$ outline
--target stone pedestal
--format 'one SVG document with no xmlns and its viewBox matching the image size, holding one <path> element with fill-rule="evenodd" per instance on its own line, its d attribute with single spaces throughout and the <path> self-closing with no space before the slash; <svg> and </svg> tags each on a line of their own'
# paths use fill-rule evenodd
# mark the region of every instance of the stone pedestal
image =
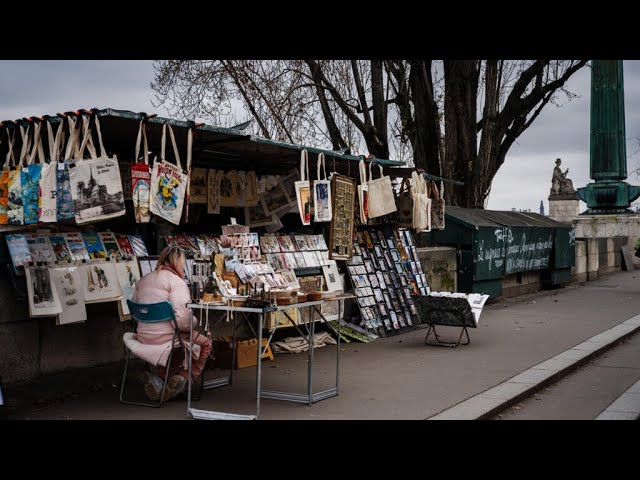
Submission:
<svg viewBox="0 0 640 480">
<path fill-rule="evenodd" d="M 548 197 L 549 203 L 549 217 L 559 222 L 570 223 L 580 214 L 580 201 L 577 195 L 573 194 L 574 195 L 551 195 Z"/>
<path fill-rule="evenodd" d="M 582 257 L 586 260 L 586 266 L 577 260 L 580 254 L 577 250 L 576 274 L 586 273 L 589 280 L 594 279 L 597 275 L 621 270 L 622 260 L 621 248 L 627 249 L 633 259 L 635 268 L 640 268 L 640 259 L 634 256 L 636 239 L 640 238 L 640 215 L 586 215 L 573 219 L 576 241 L 584 241 L 584 247 L 581 246 Z"/>
</svg>

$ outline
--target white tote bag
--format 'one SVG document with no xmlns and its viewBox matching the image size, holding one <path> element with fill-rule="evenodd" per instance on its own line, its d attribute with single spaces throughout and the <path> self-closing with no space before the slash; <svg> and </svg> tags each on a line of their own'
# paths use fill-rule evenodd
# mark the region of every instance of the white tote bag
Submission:
<svg viewBox="0 0 640 480">
<path fill-rule="evenodd" d="M 170 125 L 165 124 L 163 128 L 161 150 L 161 157 L 160 161 L 156 161 L 153 166 L 151 176 L 151 212 L 178 226 L 182 215 L 188 180 L 188 175 L 184 173 L 180 162 L 180 158 L 172 129 Z M 165 156 L 166 132 L 167 125 L 168 127 L 173 147 L 176 165 L 168 162 Z M 190 128 L 188 131 L 188 145 L 187 147 L 190 151 L 192 142 L 192 132 Z"/>
<path fill-rule="evenodd" d="M 424 176 L 414 171 L 412 174 L 413 208 L 413 228 L 418 232 L 427 232 L 431 231 L 431 200 L 429 197 L 427 184 Z"/>
<path fill-rule="evenodd" d="M 301 154 L 300 169 L 300 174 L 301 180 L 295 182 L 295 187 L 299 214 L 303 225 L 310 225 L 312 212 L 311 197 L 311 192 L 308 167 L 308 154 L 306 150 L 302 150 Z"/>
<path fill-rule="evenodd" d="M 99 117 L 95 116 L 95 126 L 101 154 L 97 157 L 89 125 L 90 119 L 83 115 L 83 131 L 84 137 L 77 155 L 78 160 L 71 164 L 69 174 L 76 223 L 81 224 L 118 217 L 126 213 L 123 190 L 118 160 L 116 156 L 108 157 L 102 139 Z M 90 159 L 80 159 L 84 152 L 85 147 L 89 150 Z"/>
<path fill-rule="evenodd" d="M 143 121 L 140 121 L 136 144 L 135 148 L 134 159 L 130 166 L 131 174 L 131 194 L 133 202 L 134 211 L 134 215 L 136 223 L 149 223 L 151 217 L 150 208 L 150 176 L 148 156 L 148 145 L 146 131 L 146 127 Z M 143 142 L 143 156 L 144 162 L 139 162 L 139 157 L 141 138 Z"/>
<path fill-rule="evenodd" d="M 366 166 L 364 160 L 360 160 L 359 164 L 360 180 L 360 185 L 357 186 L 360 218 L 362 224 L 366 225 L 368 220 L 368 192 L 367 179 Z"/>
<path fill-rule="evenodd" d="M 383 171 L 382 166 L 378 165 L 380 170 L 380 178 L 373 179 L 371 168 L 372 168 L 373 160 L 369 165 L 369 180 L 367 184 L 368 188 L 368 218 L 375 218 L 398 211 L 396 205 L 390 178 L 389 176 L 383 176 Z"/>
<path fill-rule="evenodd" d="M 47 127 L 49 151 L 49 162 L 42 164 L 41 175 L 39 185 L 40 190 L 39 201 L 39 221 L 45 223 L 57 222 L 57 201 L 56 197 L 57 191 L 56 171 L 58 163 L 60 151 L 64 141 L 64 119 L 59 124 L 57 131 L 54 138 L 51 122 L 47 122 Z"/>
<path fill-rule="evenodd" d="M 313 184 L 314 212 L 314 222 L 330 222 L 332 219 L 332 206 L 331 183 L 327 178 L 325 164 L 325 158 L 323 153 L 318 154 L 317 169 L 317 176 L 318 180 L 315 180 Z M 324 176 L 321 178 L 321 164 Z"/>
</svg>

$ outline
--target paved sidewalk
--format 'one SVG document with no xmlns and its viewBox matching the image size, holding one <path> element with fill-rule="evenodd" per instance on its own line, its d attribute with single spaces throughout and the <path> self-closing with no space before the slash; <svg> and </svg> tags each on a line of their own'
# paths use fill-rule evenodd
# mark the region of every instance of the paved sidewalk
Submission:
<svg viewBox="0 0 640 480">
<path fill-rule="evenodd" d="M 477 329 L 470 329 L 471 344 L 451 349 L 424 345 L 425 328 L 399 336 L 382 339 L 368 344 L 354 343 L 342 345 L 340 395 L 310 406 L 273 400 L 262 400 L 260 419 L 426 419 L 434 416 L 602 333 L 640 313 L 640 272 L 620 272 L 583 285 L 511 299 L 486 306 Z M 24 408 L 10 413 L 9 418 L 57 419 L 185 419 L 186 401 L 171 401 L 158 410 L 119 404 L 117 387 L 93 393 L 86 393 L 43 409 Z M 251 414 L 255 404 L 255 369 L 239 370 L 235 386 L 205 391 L 202 400 L 193 404 L 197 409 L 218 409 L 229 412 Z M 302 392 L 306 379 L 306 354 L 291 355 L 279 354 L 275 362 L 265 361 L 263 388 Z M 335 377 L 335 349 L 331 346 L 316 351 L 314 391 L 329 388 Z M 445 337 L 452 338 L 460 330 L 444 328 Z"/>
</svg>

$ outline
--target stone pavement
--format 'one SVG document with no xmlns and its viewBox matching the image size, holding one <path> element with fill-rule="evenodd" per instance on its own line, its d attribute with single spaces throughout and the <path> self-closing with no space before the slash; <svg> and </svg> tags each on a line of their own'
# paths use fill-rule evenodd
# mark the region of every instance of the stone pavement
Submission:
<svg viewBox="0 0 640 480">
<path fill-rule="evenodd" d="M 490 396 L 487 391 L 507 381 L 534 386 L 562 369 L 571 368 L 574 362 L 586 359 L 594 352 L 582 353 L 586 347 L 605 348 L 621 335 L 631 335 L 640 325 L 636 318 L 623 326 L 618 326 L 640 313 L 640 271 L 611 274 L 589 283 L 497 302 L 485 307 L 478 328 L 470 330 L 471 344 L 455 348 L 442 348 L 424 345 L 425 328 L 365 344 L 359 343 L 342 344 L 340 395 L 310 406 L 280 401 L 262 399 L 260 419 L 403 419 L 454 418 L 450 410 L 453 406 L 463 413 L 458 418 L 484 418 L 490 411 L 465 412 L 462 403 L 479 394 Z M 114 379 L 114 387 L 95 392 L 86 392 L 39 409 L 28 405 L 8 412 L 9 419 L 186 419 L 186 404 L 185 400 L 174 400 L 157 409 L 123 405 L 118 400 L 118 379 Z M 193 404 L 197 409 L 217 409 L 233 413 L 252 414 L 255 406 L 255 369 L 238 370 L 235 386 L 205 391 L 201 400 Z M 306 379 L 306 354 L 291 355 L 279 354 L 274 362 L 265 360 L 263 364 L 263 389 L 303 392 Z M 335 350 L 333 346 L 317 349 L 314 373 L 314 392 L 329 388 L 335 379 Z M 457 338 L 458 329 L 444 327 L 442 331 L 448 339 Z M 527 378 L 517 377 L 535 366 L 540 373 L 529 372 Z M 513 386 L 514 395 L 522 392 Z M 540 363 L 550 368 L 540 370 Z M 494 411 L 495 402 L 488 402 Z M 8 389 L 5 398 L 12 394 Z"/>
</svg>

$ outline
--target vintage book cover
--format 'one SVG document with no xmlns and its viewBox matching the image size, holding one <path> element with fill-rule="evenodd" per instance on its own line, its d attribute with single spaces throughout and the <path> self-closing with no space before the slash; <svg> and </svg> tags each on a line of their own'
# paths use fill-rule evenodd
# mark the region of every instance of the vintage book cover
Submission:
<svg viewBox="0 0 640 480">
<path fill-rule="evenodd" d="M 58 235 L 53 235 L 49 236 L 49 240 L 55 255 L 57 261 L 63 261 L 72 260 L 71 254 L 64 235 L 60 234 Z"/>
<path fill-rule="evenodd" d="M 91 259 L 102 259 L 107 258 L 108 254 L 97 233 L 82 233 L 82 237 L 84 241 L 88 254 Z"/>
<path fill-rule="evenodd" d="M 31 256 L 33 262 L 50 262 L 52 263 L 56 261 L 56 257 L 47 237 L 34 234 L 25 235 Z"/>
<path fill-rule="evenodd" d="M 145 257 L 149 255 L 144 241 L 140 235 L 129 235 L 129 240 L 135 256 L 138 257 Z"/>
<path fill-rule="evenodd" d="M 32 261 L 31 254 L 24 234 L 7 234 L 5 236 L 10 255 L 15 268 L 23 266 L 24 264 Z"/>
<path fill-rule="evenodd" d="M 98 234 L 107 253 L 108 257 L 112 257 L 119 258 L 122 256 L 115 234 L 111 232 L 102 232 Z"/>
<path fill-rule="evenodd" d="M 120 252 L 123 257 L 131 257 L 135 256 L 134 252 L 127 235 L 120 234 L 116 234 L 117 241 Z"/>
<path fill-rule="evenodd" d="M 78 261 L 85 260 L 89 260 L 90 258 L 87 250 L 81 233 L 77 232 L 71 232 L 69 233 L 65 233 L 64 236 L 67 242 L 72 260 L 76 260 Z"/>
</svg>

